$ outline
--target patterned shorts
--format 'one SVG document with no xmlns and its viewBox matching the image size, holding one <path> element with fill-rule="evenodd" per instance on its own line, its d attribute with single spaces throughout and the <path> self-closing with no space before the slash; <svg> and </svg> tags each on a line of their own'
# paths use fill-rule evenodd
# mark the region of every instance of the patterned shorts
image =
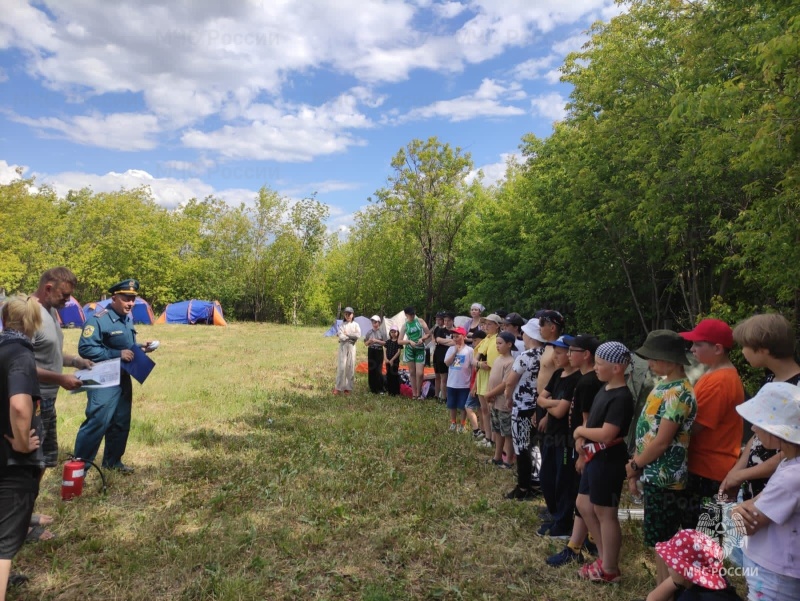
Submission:
<svg viewBox="0 0 800 601">
<path fill-rule="evenodd" d="M 672 538 L 679 530 L 685 504 L 685 496 L 682 491 L 670 490 L 645 483 L 643 496 L 644 502 L 644 516 L 643 529 L 645 546 L 653 548 L 657 542 L 665 542 Z"/>
<path fill-rule="evenodd" d="M 500 411 L 494 408 L 491 411 L 491 420 L 492 432 L 496 432 L 505 437 L 510 437 L 512 432 L 511 417 L 511 413 L 506 411 Z"/>
<path fill-rule="evenodd" d="M 56 467 L 58 462 L 57 418 L 54 398 L 42 398 L 40 402 L 42 424 L 43 432 L 42 449 L 46 467 Z"/>
<path fill-rule="evenodd" d="M 512 409 L 511 420 L 511 430 L 512 438 L 515 454 L 520 455 L 524 452 L 529 451 L 532 443 L 533 420 L 534 410 L 521 410 Z"/>
</svg>

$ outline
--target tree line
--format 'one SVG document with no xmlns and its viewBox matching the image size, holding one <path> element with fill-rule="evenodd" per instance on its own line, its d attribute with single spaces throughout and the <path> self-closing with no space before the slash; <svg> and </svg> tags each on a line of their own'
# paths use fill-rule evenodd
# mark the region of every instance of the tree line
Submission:
<svg viewBox="0 0 800 601">
<path fill-rule="evenodd" d="M 702 316 L 712 315 L 733 321 L 757 311 L 780 310 L 795 322 L 800 311 L 800 133 L 800 19 L 793 1 L 683 0 L 634 0 L 625 14 L 592 27 L 590 41 L 562 65 L 562 79 L 572 85 L 567 116 L 546 139 L 522 135 L 520 161 L 509 164 L 504 181 L 484 186 L 468 153 L 435 138 L 411 141 L 391 159 L 392 174 L 359 213 L 346 240 L 325 231 L 326 208 L 313 197 L 293 204 L 265 186 L 251 206 L 229 207 L 220 198 L 192 199 L 172 212 L 159 207 L 144 189 L 99 194 L 84 189 L 59 200 L 49 189 L 32 190 L 24 179 L 0 188 L 0 284 L 8 290 L 33 289 L 38 272 L 59 262 L 70 266 L 80 277 L 83 298 L 97 297 L 109 282 L 133 273 L 143 281 L 144 295 L 158 308 L 173 300 L 190 297 L 217 298 L 234 318 L 302 323 L 329 323 L 340 303 L 352 305 L 360 314 L 393 313 L 412 303 L 426 316 L 443 307 L 465 311 L 473 301 L 526 314 L 546 306 L 566 313 L 572 330 L 636 340 L 658 327 L 689 328 Z"/>
<path fill-rule="evenodd" d="M 80 280 L 74 296 L 84 303 L 100 299 L 110 285 L 127 277 L 137 277 L 142 285 L 141 293 L 157 311 L 174 301 L 194 298 L 219 300 L 228 316 L 240 319 L 297 323 L 319 321 L 331 304 L 322 281 L 315 277 L 327 243 L 328 208 L 313 197 L 293 203 L 264 186 L 251 205 L 229 206 L 220 198 L 191 199 L 179 208 L 171 211 L 157 205 L 146 187 L 109 193 L 95 193 L 87 188 L 60 198 L 47 186 L 37 188 L 32 180 L 20 179 L 0 187 L 0 286 L 7 291 L 34 291 L 40 274 L 49 267 L 66 264 Z"/>
</svg>

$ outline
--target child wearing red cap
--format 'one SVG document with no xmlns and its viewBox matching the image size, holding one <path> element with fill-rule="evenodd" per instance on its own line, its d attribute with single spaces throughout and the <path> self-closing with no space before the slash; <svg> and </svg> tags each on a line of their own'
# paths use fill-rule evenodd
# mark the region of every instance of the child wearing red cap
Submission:
<svg viewBox="0 0 800 601">
<path fill-rule="evenodd" d="M 706 372 L 695 384 L 694 391 L 697 403 L 697 411 L 688 451 L 688 468 L 689 474 L 686 489 L 686 506 L 682 522 L 684 527 L 695 528 L 706 506 L 716 498 L 721 484 L 738 459 L 743 435 L 743 423 L 735 408 L 744 401 L 744 388 L 736 369 L 730 361 L 728 354 L 733 345 L 733 334 L 729 325 L 723 321 L 715 319 L 703 319 L 692 331 L 681 333 L 683 338 L 692 342 L 691 351 L 700 363 L 708 368 Z"/>
<path fill-rule="evenodd" d="M 445 356 L 444 361 L 448 368 L 447 385 L 447 399 L 446 404 L 450 417 L 450 431 L 457 431 L 457 416 L 458 410 L 462 410 L 462 419 L 466 422 L 466 404 L 470 389 L 473 365 L 473 349 L 465 344 L 467 332 L 464 328 L 459 327 L 452 330 L 452 338 L 455 344 L 449 348 Z"/>
</svg>

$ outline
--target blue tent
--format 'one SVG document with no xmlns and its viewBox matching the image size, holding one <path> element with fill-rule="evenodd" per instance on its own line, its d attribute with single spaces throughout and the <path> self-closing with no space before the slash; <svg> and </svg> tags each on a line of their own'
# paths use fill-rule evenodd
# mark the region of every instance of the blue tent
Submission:
<svg viewBox="0 0 800 601">
<path fill-rule="evenodd" d="M 75 298 L 71 296 L 69 301 L 65 305 L 65 306 L 57 311 L 62 327 L 71 327 L 82 328 L 85 322 L 85 316 L 80 304 Z"/>
<path fill-rule="evenodd" d="M 152 325 L 155 321 L 155 317 L 151 307 L 147 301 L 140 297 L 136 297 L 135 303 L 131 315 L 135 324 L 139 324 Z M 85 304 L 83 309 L 86 319 L 90 317 L 96 312 L 106 307 L 112 301 L 110 299 Z"/>
<path fill-rule="evenodd" d="M 227 325 L 225 321 L 220 303 L 217 301 L 194 300 L 181 301 L 168 305 L 158 319 L 156 323 L 181 324 L 199 324 L 218 325 L 223 326 Z"/>
</svg>

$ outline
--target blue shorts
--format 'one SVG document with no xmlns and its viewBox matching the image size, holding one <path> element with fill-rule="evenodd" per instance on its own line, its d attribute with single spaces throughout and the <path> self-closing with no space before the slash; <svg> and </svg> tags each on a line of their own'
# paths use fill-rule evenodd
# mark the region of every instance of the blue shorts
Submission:
<svg viewBox="0 0 800 601">
<path fill-rule="evenodd" d="M 447 387 L 447 395 L 446 408 L 451 409 L 464 410 L 466 406 L 469 395 L 469 388 L 457 388 Z"/>
<path fill-rule="evenodd" d="M 475 411 L 480 411 L 480 402 L 479 398 L 475 395 L 470 395 L 466 403 L 466 408 Z"/>
<path fill-rule="evenodd" d="M 763 567 L 744 555 L 744 568 L 749 570 L 746 574 L 748 589 L 748 601 L 762 600 L 767 601 L 800 601 L 800 580 L 774 572 Z"/>
</svg>

